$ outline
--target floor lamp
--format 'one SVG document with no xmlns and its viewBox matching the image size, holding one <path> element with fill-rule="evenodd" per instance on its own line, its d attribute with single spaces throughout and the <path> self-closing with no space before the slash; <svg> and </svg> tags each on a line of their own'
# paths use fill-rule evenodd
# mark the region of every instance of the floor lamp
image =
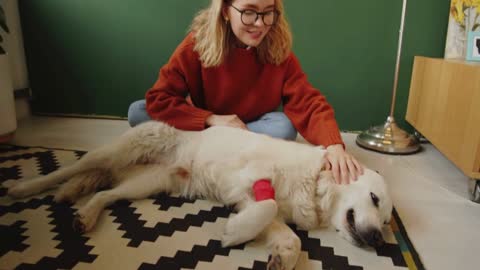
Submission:
<svg viewBox="0 0 480 270">
<path fill-rule="evenodd" d="M 359 146 L 376 151 L 389 154 L 408 154 L 416 152 L 420 149 L 420 145 L 418 139 L 414 136 L 401 129 L 396 123 L 394 118 L 394 114 L 396 95 L 397 90 L 402 46 L 407 0 L 403 0 L 403 5 L 399 36 L 398 49 L 394 82 L 391 108 L 390 113 L 385 123 L 382 125 L 372 127 L 368 130 L 363 132 L 357 136 L 356 142 Z"/>
</svg>

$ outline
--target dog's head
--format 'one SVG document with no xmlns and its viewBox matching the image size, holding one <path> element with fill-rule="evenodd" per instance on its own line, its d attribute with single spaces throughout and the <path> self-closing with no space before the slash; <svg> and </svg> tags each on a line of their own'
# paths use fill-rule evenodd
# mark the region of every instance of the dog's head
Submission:
<svg viewBox="0 0 480 270">
<path fill-rule="evenodd" d="M 319 181 L 317 192 L 317 203 L 319 207 L 320 214 L 338 231 L 340 235 L 355 245 L 362 246 L 366 245 L 376 247 L 383 245 L 384 241 L 382 233 L 382 227 L 390 223 L 392 208 L 392 202 L 387 190 L 385 182 L 382 176 L 375 172 L 366 168 L 364 174 L 359 177 L 357 181 L 347 185 L 338 185 L 334 183 L 330 172 L 325 172 Z"/>
</svg>

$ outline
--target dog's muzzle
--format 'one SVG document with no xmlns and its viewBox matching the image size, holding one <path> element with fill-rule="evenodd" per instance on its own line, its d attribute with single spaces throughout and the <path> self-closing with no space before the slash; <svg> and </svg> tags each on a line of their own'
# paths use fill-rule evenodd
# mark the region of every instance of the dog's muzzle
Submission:
<svg viewBox="0 0 480 270">
<path fill-rule="evenodd" d="M 368 245 L 375 248 L 383 246 L 385 243 L 381 232 L 377 229 L 370 229 L 363 233 L 362 232 L 361 236 Z"/>
</svg>

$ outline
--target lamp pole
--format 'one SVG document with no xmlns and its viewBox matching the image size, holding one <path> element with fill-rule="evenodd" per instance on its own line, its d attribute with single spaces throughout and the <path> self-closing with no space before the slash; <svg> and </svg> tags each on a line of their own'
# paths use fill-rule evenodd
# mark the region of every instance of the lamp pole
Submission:
<svg viewBox="0 0 480 270">
<path fill-rule="evenodd" d="M 358 135 L 356 141 L 359 146 L 372 150 L 388 154 L 408 154 L 416 152 L 421 149 L 418 139 L 414 136 L 401 129 L 395 122 L 394 115 L 396 96 L 397 91 L 403 40 L 403 36 L 407 4 L 407 0 L 403 0 L 403 4 L 400 27 L 399 33 L 398 46 L 394 79 L 392 98 L 390 113 L 386 121 L 383 125 L 374 126 Z"/>
</svg>

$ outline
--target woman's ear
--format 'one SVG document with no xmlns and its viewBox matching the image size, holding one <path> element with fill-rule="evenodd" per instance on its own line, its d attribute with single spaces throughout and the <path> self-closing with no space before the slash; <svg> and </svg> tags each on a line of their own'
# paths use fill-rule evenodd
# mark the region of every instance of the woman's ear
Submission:
<svg viewBox="0 0 480 270">
<path fill-rule="evenodd" d="M 229 19 L 228 17 L 228 13 L 227 10 L 228 6 L 227 6 L 226 2 L 224 2 L 221 13 L 222 13 L 222 16 L 227 23 Z"/>
</svg>

